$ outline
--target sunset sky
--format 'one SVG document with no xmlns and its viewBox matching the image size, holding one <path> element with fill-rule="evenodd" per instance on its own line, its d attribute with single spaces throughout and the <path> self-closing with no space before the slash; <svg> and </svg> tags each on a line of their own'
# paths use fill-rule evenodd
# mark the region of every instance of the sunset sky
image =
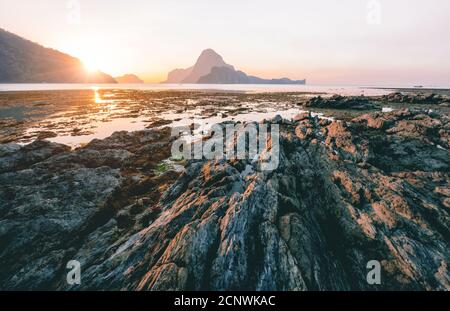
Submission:
<svg viewBox="0 0 450 311">
<path fill-rule="evenodd" d="M 203 49 L 211 48 L 223 56 L 226 62 L 249 74 L 269 78 L 285 76 L 294 79 L 307 78 L 310 84 L 423 85 L 450 86 L 450 0 L 380 0 L 380 15 L 376 14 L 376 6 L 372 6 L 370 0 L 291 0 L 265 1 L 163 0 L 136 0 L 122 1 L 100 0 L 0 0 L 0 27 L 43 45 L 54 48 L 78 57 L 88 65 L 113 75 L 136 73 L 149 82 L 161 82 L 171 69 L 191 66 Z M 380 16 L 379 25 L 373 16 Z"/>
</svg>

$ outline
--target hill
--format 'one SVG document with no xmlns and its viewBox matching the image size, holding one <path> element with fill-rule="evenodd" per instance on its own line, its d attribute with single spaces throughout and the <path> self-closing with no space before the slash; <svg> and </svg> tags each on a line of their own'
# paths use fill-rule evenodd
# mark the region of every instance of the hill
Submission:
<svg viewBox="0 0 450 311">
<path fill-rule="evenodd" d="M 53 49 L 44 47 L 38 44 L 6 31 L 0 28 L 0 83 L 117 83 L 111 76 L 99 71 L 92 73 L 88 73 L 84 67 L 83 63 L 78 59 L 69 55 Z"/>
<path fill-rule="evenodd" d="M 140 79 L 137 75 L 131 74 L 125 74 L 125 75 L 118 77 L 113 78 L 119 83 L 124 84 L 129 84 L 144 83 L 144 81 Z"/>
<path fill-rule="evenodd" d="M 214 67 L 209 74 L 201 77 L 198 81 L 198 83 L 203 84 L 304 84 L 307 82 L 304 80 L 291 80 L 287 78 L 275 79 L 264 79 L 257 77 L 248 75 L 241 71 L 238 71 L 231 68 L 223 67 Z"/>
</svg>

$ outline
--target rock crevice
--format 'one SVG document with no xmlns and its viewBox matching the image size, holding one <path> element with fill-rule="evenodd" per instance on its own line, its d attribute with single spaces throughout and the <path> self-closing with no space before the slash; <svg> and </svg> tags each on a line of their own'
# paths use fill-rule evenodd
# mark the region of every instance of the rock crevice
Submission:
<svg viewBox="0 0 450 311">
<path fill-rule="evenodd" d="M 450 191 L 449 187 L 448 116 L 420 110 L 405 110 L 385 114 L 373 113 L 345 122 L 325 120 L 305 114 L 297 117 L 295 122 L 280 121 L 280 166 L 273 172 L 258 171 L 258 163 L 242 160 L 197 160 L 188 162 L 184 174 L 168 171 L 159 176 L 154 170 L 159 162 L 170 156 L 170 137 L 167 129 L 129 133 L 121 132 L 101 141 L 95 141 L 77 151 L 67 151 L 64 147 L 41 142 L 38 153 L 42 157 L 23 167 L 13 162 L 29 150 L 2 145 L 0 159 L 9 165 L 0 175 L 0 210 L 1 220 L 0 284 L 3 289 L 30 289 L 220 290 L 449 290 L 448 260 Z M 69 258 L 82 263 L 82 285 L 69 286 L 65 281 L 64 261 Z M 382 284 L 373 286 L 367 283 L 367 262 L 378 259 L 382 267 Z M 67 243 L 75 236 L 79 237 L 76 243 Z M 109 213 L 100 214 L 106 206 Z M 148 150 L 159 150 L 149 155 Z"/>
</svg>

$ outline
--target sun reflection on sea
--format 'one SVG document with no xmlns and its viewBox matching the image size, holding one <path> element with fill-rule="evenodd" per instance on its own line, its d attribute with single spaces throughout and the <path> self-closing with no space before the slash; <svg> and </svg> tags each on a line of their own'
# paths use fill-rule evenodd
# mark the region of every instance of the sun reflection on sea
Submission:
<svg viewBox="0 0 450 311">
<path fill-rule="evenodd" d="M 94 92 L 94 101 L 97 105 L 98 104 L 104 103 L 104 99 L 103 101 L 102 99 L 99 92 L 98 93 L 99 89 L 98 87 L 92 87 L 92 89 Z"/>
</svg>

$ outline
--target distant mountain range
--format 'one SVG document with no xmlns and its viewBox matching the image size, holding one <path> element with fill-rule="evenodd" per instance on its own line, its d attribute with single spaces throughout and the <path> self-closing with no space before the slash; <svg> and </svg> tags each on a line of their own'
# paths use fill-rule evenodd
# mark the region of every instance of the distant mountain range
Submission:
<svg viewBox="0 0 450 311">
<path fill-rule="evenodd" d="M 118 83 L 115 79 L 109 75 L 99 71 L 92 73 L 87 72 L 82 62 L 76 58 L 53 49 L 47 48 L 4 30 L 0 28 L 0 83 Z"/>
<path fill-rule="evenodd" d="M 144 81 L 140 79 L 137 75 L 131 74 L 125 74 L 125 75 L 118 77 L 113 78 L 119 83 L 124 84 L 137 84 L 144 83 Z"/>
<path fill-rule="evenodd" d="M 305 84 L 307 80 L 291 80 L 287 78 L 275 79 L 264 79 L 254 76 L 250 76 L 243 72 L 236 70 L 233 66 L 226 63 L 221 56 L 211 49 L 207 49 L 202 52 L 194 66 L 184 69 L 176 69 L 170 72 L 167 79 L 164 83 L 187 83 L 210 84 Z"/>
<path fill-rule="evenodd" d="M 127 74 L 123 76 L 114 78 L 107 74 L 100 71 L 89 73 L 79 59 L 56 50 L 44 47 L 0 28 L 0 83 L 144 83 L 141 79 L 133 74 Z M 225 62 L 221 56 L 211 49 L 207 49 L 202 52 L 194 66 L 184 69 L 176 69 L 170 72 L 165 83 L 191 83 L 214 84 L 305 84 L 306 80 L 291 80 L 287 78 L 275 79 L 264 79 L 248 75 Z"/>
</svg>

